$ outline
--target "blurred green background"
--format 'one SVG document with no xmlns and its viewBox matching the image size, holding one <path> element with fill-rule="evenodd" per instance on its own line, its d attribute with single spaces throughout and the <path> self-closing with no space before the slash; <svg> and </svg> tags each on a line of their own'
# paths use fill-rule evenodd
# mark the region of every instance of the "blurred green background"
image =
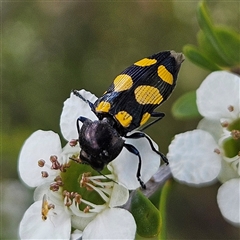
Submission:
<svg viewBox="0 0 240 240">
<path fill-rule="evenodd" d="M 18 177 L 17 166 L 18 154 L 25 139 L 34 131 L 39 129 L 50 130 L 60 133 L 59 120 L 64 100 L 69 96 L 71 89 L 86 89 L 99 96 L 106 90 L 116 75 L 137 60 L 163 50 L 173 50 L 180 52 L 186 43 L 196 44 L 196 35 L 199 29 L 196 18 L 196 10 L 198 1 L 131 1 L 48 1 L 18 2 L 2 2 L 2 31 L 1 35 L 2 53 L 2 86 L 1 93 L 2 105 L 1 112 L 2 116 L 1 139 L 1 239 L 17 239 L 18 225 L 24 212 L 32 202 L 32 191 L 21 183 Z M 216 204 L 216 195 L 219 184 L 203 188 L 193 188 L 175 183 L 168 199 L 167 218 L 167 230 L 169 239 L 239 239 L 239 229 L 228 224 L 222 217 Z M 181 121 L 173 118 L 171 114 L 171 107 L 174 101 L 185 92 L 196 89 L 209 72 L 201 69 L 191 63 L 186 58 L 179 75 L 178 85 L 171 98 L 160 108 L 167 116 L 157 124 L 148 129 L 147 133 L 161 146 L 161 151 L 167 153 L 169 145 L 175 134 L 194 129 L 199 120 Z M 231 26 L 239 32 L 240 28 L 240 3 L 236 1 L 210 1 L 208 6 L 215 23 Z"/>
</svg>

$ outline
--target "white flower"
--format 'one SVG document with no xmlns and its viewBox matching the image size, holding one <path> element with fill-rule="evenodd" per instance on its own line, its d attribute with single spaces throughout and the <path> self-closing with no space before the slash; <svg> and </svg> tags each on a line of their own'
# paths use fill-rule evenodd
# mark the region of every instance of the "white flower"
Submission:
<svg viewBox="0 0 240 240">
<path fill-rule="evenodd" d="M 191 185 L 206 184 L 215 180 L 219 173 L 221 168 L 221 158 L 219 154 L 214 151 L 218 146 L 212 137 L 209 133 L 201 130 L 195 130 L 184 133 L 176 135 L 169 147 L 169 151 L 168 156 L 170 168 L 174 177 L 181 182 L 187 183 Z"/>
<path fill-rule="evenodd" d="M 203 82 L 197 91 L 197 106 L 200 113 L 204 118 L 200 122 L 197 130 L 191 131 L 176 135 L 169 148 L 168 158 L 170 163 L 170 168 L 175 179 L 190 185 L 201 186 L 210 184 L 218 179 L 223 183 L 219 190 L 217 197 L 219 207 L 224 217 L 234 224 L 240 224 L 239 210 L 240 210 L 240 133 L 240 78 L 236 75 L 223 71 L 218 71 L 210 74 Z"/>
<path fill-rule="evenodd" d="M 235 178 L 226 182 L 222 185 L 221 186 L 218 191 L 217 198 L 218 205 L 220 209 L 223 216 L 232 223 L 238 225 L 239 227 L 240 217 L 239 209 L 240 201 L 240 180 L 239 178 Z"/>
<path fill-rule="evenodd" d="M 20 154 L 19 163 L 19 173 L 23 180 L 27 185 L 36 187 L 34 194 L 34 202 L 25 213 L 21 222 L 19 231 L 21 239 L 47 238 L 66 239 L 70 239 L 71 227 L 81 230 L 84 235 L 91 237 L 94 232 L 91 230 L 99 226 L 101 220 L 105 218 L 105 221 L 116 222 L 115 218 L 126 219 L 124 223 L 130 234 L 125 237 L 134 239 L 136 228 L 135 222 L 131 214 L 124 209 L 114 208 L 122 205 L 127 201 L 129 194 L 127 189 L 122 186 L 111 181 L 105 181 L 105 176 L 92 176 L 83 172 L 89 171 L 89 166 L 78 164 L 68 158 L 80 151 L 78 147 L 70 147 L 68 144 L 64 149 L 59 148 L 60 142 L 59 136 L 51 131 L 42 131 L 40 130 L 33 133 L 26 141 Z M 109 235 L 109 231 L 116 234 L 112 238 L 122 234 L 123 229 L 119 229 L 117 225 L 112 224 L 112 229 L 103 228 L 98 234 L 99 238 L 104 238 Z M 93 228 L 87 227 L 90 222 Z M 111 177 L 110 173 L 107 177 Z M 78 178 L 82 175 L 82 178 Z"/>
<path fill-rule="evenodd" d="M 46 216 L 46 220 L 44 220 L 41 213 L 44 201 L 40 200 L 33 203 L 26 211 L 20 224 L 19 231 L 20 239 L 69 239 L 70 235 L 71 227 L 71 220 L 70 215 L 66 213 L 63 206 L 59 206 L 54 203 L 54 209 L 50 209 L 48 214 Z"/>
<path fill-rule="evenodd" d="M 27 139 L 22 148 L 19 158 L 19 174 L 23 181 L 30 187 L 36 187 L 34 194 L 34 202 L 26 211 L 20 224 L 19 232 L 21 239 L 54 239 L 75 239 L 81 236 L 85 239 L 97 238 L 104 239 L 112 238 L 129 239 L 134 239 L 136 228 L 136 224 L 132 215 L 128 211 L 116 207 L 124 205 L 128 199 L 129 195 L 128 189 L 135 189 L 140 186 L 136 177 L 138 162 L 138 157 L 124 149 L 115 160 L 108 164 L 108 169 L 103 170 L 104 176 L 99 174 L 88 165 L 80 164 L 73 160 L 78 158 L 80 150 L 79 144 L 73 145 L 71 141 L 78 138 L 78 134 L 76 125 L 76 121 L 79 116 L 83 116 L 93 120 L 98 120 L 87 103 L 75 95 L 71 94 L 70 98 L 65 101 L 60 123 L 62 134 L 68 142 L 64 148 L 61 147 L 61 142 L 59 136 L 55 133 L 51 131 L 36 131 Z M 153 174 L 157 171 L 160 163 L 160 159 L 159 155 L 153 152 L 148 141 L 144 138 L 140 139 L 126 139 L 126 142 L 135 146 L 140 152 L 142 159 L 141 177 L 144 182 L 148 181 Z M 83 97 L 89 101 L 94 102 L 97 98 L 88 92 L 82 90 L 80 92 Z M 153 142 L 156 149 L 157 145 Z M 72 229 L 76 230 L 71 233 Z"/>
</svg>

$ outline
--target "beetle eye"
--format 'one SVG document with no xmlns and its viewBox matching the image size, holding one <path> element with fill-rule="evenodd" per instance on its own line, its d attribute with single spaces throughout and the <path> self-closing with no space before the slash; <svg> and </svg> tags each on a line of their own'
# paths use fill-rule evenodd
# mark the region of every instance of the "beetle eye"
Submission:
<svg viewBox="0 0 240 240">
<path fill-rule="evenodd" d="M 109 154 L 107 150 L 103 150 L 101 154 L 102 156 L 107 157 L 109 156 Z"/>
<path fill-rule="evenodd" d="M 90 164 L 89 158 L 86 152 L 82 150 L 81 149 L 80 156 L 81 162 L 84 164 Z"/>
</svg>

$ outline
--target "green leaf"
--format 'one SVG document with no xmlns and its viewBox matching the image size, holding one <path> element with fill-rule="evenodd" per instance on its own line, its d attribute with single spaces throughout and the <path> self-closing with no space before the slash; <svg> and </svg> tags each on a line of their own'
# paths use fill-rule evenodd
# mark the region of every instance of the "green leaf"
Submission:
<svg viewBox="0 0 240 240">
<path fill-rule="evenodd" d="M 167 203 L 168 195 L 170 191 L 172 188 L 173 180 L 171 179 L 169 179 L 164 185 L 162 189 L 161 194 L 159 205 L 160 213 L 161 211 L 162 221 L 162 229 L 158 237 L 159 240 L 162 240 L 167 239 L 167 207 Z"/>
<path fill-rule="evenodd" d="M 240 35 L 228 28 L 219 27 L 215 27 L 215 32 L 218 38 L 225 50 L 224 51 L 228 52 L 228 53 L 231 58 L 233 63 L 237 65 L 240 64 Z"/>
<path fill-rule="evenodd" d="M 184 54 L 189 60 L 195 64 L 200 66 L 211 71 L 214 71 L 221 70 L 221 68 L 207 57 L 206 55 L 198 50 L 198 48 L 192 45 L 188 44 L 189 45 L 185 45 L 183 49 Z"/>
<path fill-rule="evenodd" d="M 197 108 L 196 101 L 196 93 L 194 90 L 183 95 L 173 104 L 172 111 L 173 115 L 177 118 L 182 119 L 187 119 L 199 117 L 200 115 Z"/>
<path fill-rule="evenodd" d="M 212 44 L 206 36 L 204 32 L 201 30 L 200 30 L 197 35 L 198 42 L 199 48 L 200 49 L 201 49 L 202 54 L 204 54 L 209 61 L 213 64 L 220 66 L 230 67 L 231 65 L 224 60 L 218 53 L 214 47 L 213 48 Z"/>
<path fill-rule="evenodd" d="M 225 28 L 221 27 L 214 27 L 214 31 L 217 37 L 221 43 L 223 47 L 230 55 L 231 53 L 231 62 L 226 62 L 216 50 L 203 31 L 199 31 L 198 36 L 198 41 L 199 47 L 204 54 L 213 62 L 223 67 L 231 67 L 235 65 L 238 65 L 240 61 L 240 54 L 238 54 L 238 49 L 240 49 L 240 36 L 235 32 Z"/>
<path fill-rule="evenodd" d="M 235 61 L 233 59 L 231 55 L 221 41 L 216 31 L 210 18 L 210 16 L 208 10 L 204 1 L 201 1 L 199 4 L 197 14 L 199 24 L 205 35 L 206 36 L 213 47 L 218 54 L 224 61 L 226 65 L 230 64 L 231 65 L 235 65 Z"/>
<path fill-rule="evenodd" d="M 142 236 L 143 237 L 153 237 L 159 234 L 159 233 L 161 229 L 161 219 L 159 210 L 152 204 L 150 200 L 143 195 L 141 191 L 137 190 L 137 192 L 136 190 L 132 199 L 131 206 L 130 210 L 134 217 L 136 222 L 138 235 Z"/>
</svg>

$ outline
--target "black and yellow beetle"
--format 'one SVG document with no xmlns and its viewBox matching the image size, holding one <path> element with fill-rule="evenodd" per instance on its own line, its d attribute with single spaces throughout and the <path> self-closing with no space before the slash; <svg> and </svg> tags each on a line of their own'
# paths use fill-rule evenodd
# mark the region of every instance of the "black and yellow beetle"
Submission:
<svg viewBox="0 0 240 240">
<path fill-rule="evenodd" d="M 94 121 L 81 116 L 77 120 L 77 127 L 79 135 L 79 143 L 81 148 L 80 155 L 80 162 L 88 164 L 94 169 L 100 172 L 104 166 L 116 158 L 120 153 L 124 147 L 130 152 L 137 156 L 139 161 L 138 168 L 136 176 L 141 186 L 145 188 L 144 184 L 140 177 L 141 175 L 141 157 L 139 152 L 133 145 L 125 143 L 122 137 L 138 139 L 144 137 L 147 139 L 153 151 L 159 154 L 164 162 L 168 163 L 167 158 L 160 152 L 155 149 L 150 138 L 141 131 L 164 117 L 165 114 L 160 112 L 154 112 L 155 109 L 169 97 L 175 87 L 179 70 L 184 58 L 183 54 L 172 51 L 163 51 L 136 62 L 131 66 L 126 69 L 119 75 L 115 79 L 107 91 L 93 103 L 86 100 L 74 89 L 73 93 L 88 103 L 91 109 L 100 120 Z M 138 132 L 127 135 L 131 131 L 138 128 L 147 122 L 150 117 L 155 117 L 156 119 Z M 80 129 L 79 122 L 84 123 Z"/>
</svg>

